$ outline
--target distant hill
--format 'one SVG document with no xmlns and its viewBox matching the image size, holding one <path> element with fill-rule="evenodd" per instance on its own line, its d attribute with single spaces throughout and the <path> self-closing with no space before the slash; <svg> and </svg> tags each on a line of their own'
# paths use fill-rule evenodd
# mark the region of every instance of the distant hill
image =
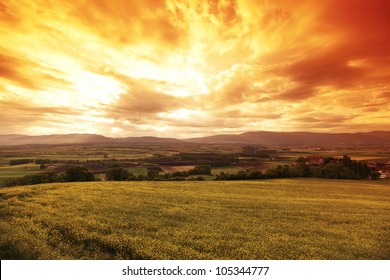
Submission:
<svg viewBox="0 0 390 280">
<path fill-rule="evenodd" d="M 0 135 L 0 146 L 20 145 L 43 144 L 68 144 L 91 143 L 129 143 L 133 144 L 137 143 L 141 144 L 164 143 L 179 143 L 183 141 L 171 138 L 145 137 L 138 137 L 116 138 L 106 137 L 101 135 L 93 134 L 62 134 L 48 135 L 32 136 L 16 134 L 9 135 Z"/>
<path fill-rule="evenodd" d="M 172 138 L 163 138 L 148 136 L 145 136 L 141 137 L 137 137 L 117 138 L 116 141 L 119 142 L 129 143 L 136 144 L 168 144 L 183 143 L 183 141 L 178 139 Z"/>
<path fill-rule="evenodd" d="M 39 144 L 61 144 L 66 143 L 70 144 L 83 143 L 93 142 L 94 143 L 108 142 L 111 138 L 105 137 L 100 135 L 92 134 L 62 134 L 48 135 L 32 136 L 16 134 L 10 135 L 0 135 L 0 145 L 16 145 Z"/>
<path fill-rule="evenodd" d="M 240 134 L 227 134 L 179 140 L 174 138 L 161 138 L 148 136 L 140 137 L 115 138 L 94 134 L 64 134 L 48 135 L 32 136 L 16 134 L 4 135 L 0 135 L 0 146 L 42 144 L 67 144 L 96 143 L 119 144 L 168 144 L 191 143 L 233 143 L 265 145 L 282 146 L 323 146 L 334 147 L 339 146 L 390 145 L 390 131 L 376 131 L 364 133 L 322 133 L 300 132 L 279 132 L 260 131 L 256 132 L 248 132 Z"/>
<path fill-rule="evenodd" d="M 241 143 L 265 145 L 288 146 L 349 146 L 372 145 L 383 145 L 387 144 L 390 145 L 390 131 L 378 131 L 363 133 L 322 133 L 300 132 L 279 132 L 260 131 L 256 132 L 248 132 L 240 134 L 217 135 L 205 137 L 186 139 L 186 141 L 196 143 Z"/>
</svg>

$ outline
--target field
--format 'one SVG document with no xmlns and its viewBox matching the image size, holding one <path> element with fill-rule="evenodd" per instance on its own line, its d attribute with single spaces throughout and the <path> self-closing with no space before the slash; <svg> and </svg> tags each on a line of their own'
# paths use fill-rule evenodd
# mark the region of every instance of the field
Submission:
<svg viewBox="0 0 390 280">
<path fill-rule="evenodd" d="M 106 175 L 112 168 L 117 167 L 125 168 L 136 176 L 142 175 L 146 176 L 149 169 L 159 170 L 160 174 L 188 171 L 198 165 L 208 165 L 212 167 L 211 176 L 202 175 L 205 180 L 212 180 L 222 172 L 232 174 L 239 172 L 251 172 L 258 171 L 265 172 L 269 169 L 274 169 L 281 164 L 290 166 L 300 157 L 306 157 L 314 155 L 325 157 L 334 157 L 341 158 L 345 155 L 349 155 L 353 160 L 374 162 L 383 167 L 386 162 L 390 162 L 390 151 L 388 147 L 362 147 L 350 148 L 344 147 L 323 149 L 311 147 L 261 147 L 254 145 L 251 150 L 255 153 L 246 152 L 248 147 L 242 144 L 195 144 L 191 143 L 175 144 L 122 144 L 112 145 L 93 143 L 87 144 L 73 144 L 4 146 L 0 147 L 0 185 L 8 179 L 36 173 L 49 171 L 59 174 L 76 165 L 83 165 L 98 178 L 104 181 Z M 27 158 L 31 163 L 25 164 L 11 165 L 11 161 Z M 43 159 L 47 161 L 44 165 L 39 166 Z"/>
<path fill-rule="evenodd" d="M 0 183 L 5 180 L 9 178 L 16 177 L 20 177 L 24 176 L 28 174 L 32 174 L 36 173 L 40 171 L 39 166 L 40 165 L 30 164 L 24 164 L 22 165 L 11 166 L 7 165 L 0 166 Z"/>
<path fill-rule="evenodd" d="M 384 180 L 378 182 L 304 179 L 287 179 L 283 180 L 203 182 L 110 182 L 64 183 L 5 188 L 0 189 L 0 259 L 390 259 L 390 181 Z"/>
</svg>

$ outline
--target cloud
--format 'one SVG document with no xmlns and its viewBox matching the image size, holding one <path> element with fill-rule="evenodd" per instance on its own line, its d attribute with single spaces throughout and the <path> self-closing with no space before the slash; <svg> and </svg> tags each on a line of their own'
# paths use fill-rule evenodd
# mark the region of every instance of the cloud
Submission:
<svg viewBox="0 0 390 280">
<path fill-rule="evenodd" d="M 106 74 L 114 78 L 121 83 L 121 86 L 125 89 L 116 101 L 104 106 L 104 115 L 108 118 L 118 121 L 128 121 L 132 124 L 136 124 L 140 125 L 145 124 L 152 124 L 157 120 L 159 120 L 158 113 L 165 112 L 179 108 L 180 108 L 191 102 L 191 98 L 178 97 L 167 94 L 158 90 L 165 82 L 142 79 L 138 79 L 112 72 L 106 73 Z"/>
<path fill-rule="evenodd" d="M 300 100 L 317 95 L 316 87 L 323 86 L 330 86 L 336 89 L 347 89 L 357 87 L 362 85 L 373 86 L 380 82 L 386 82 L 389 76 L 388 66 L 390 55 L 389 45 L 390 41 L 388 34 L 388 30 L 390 26 L 390 20 L 388 15 L 389 1 L 362 1 L 330 1 L 325 5 L 316 22 L 311 23 L 319 29 L 313 36 L 329 38 L 329 42 L 315 49 L 308 49 L 304 57 L 293 62 L 282 72 L 299 85 L 295 88 L 280 94 L 280 98 Z"/>
<path fill-rule="evenodd" d="M 127 133 L 165 136 L 174 135 L 184 136 L 265 129 L 272 130 L 351 131 L 388 128 L 390 66 L 390 35 L 389 1 L 341 0 L 317 1 L 299 0 L 275 1 L 223 0 L 219 1 L 129 0 L 34 1 L 22 0 L 18 1 L 0 0 L 0 31 L 2 38 L 0 53 L 0 104 L 3 108 L 1 125 L 14 132 L 50 132 L 71 131 L 113 134 Z"/>
<path fill-rule="evenodd" d="M 171 47 L 175 47 L 180 41 L 184 31 L 172 20 L 173 15 L 166 8 L 165 1 L 157 0 L 140 1 L 130 0 L 95 0 L 91 1 L 70 1 L 67 16 L 77 19 L 83 27 L 107 40 L 122 45 L 134 44 L 139 43 L 146 44 L 158 41 L 160 44 Z"/>
<path fill-rule="evenodd" d="M 68 118 L 82 114 L 82 113 L 72 108 L 56 107 L 35 104 L 27 100 L 23 100 L 12 98 L 7 98 L 3 99 L 0 99 L 0 106 L 1 110 L 0 113 L 1 126 L 0 133 L 5 134 L 13 133 L 17 128 L 24 132 L 26 127 L 33 126 L 43 127 L 48 126 L 53 126 L 53 122 L 59 123 L 69 123 Z"/>
<path fill-rule="evenodd" d="M 36 88 L 37 84 L 31 79 L 26 75 L 23 72 L 27 69 L 33 65 L 33 63 L 26 61 L 21 60 L 14 57 L 3 54 L 0 53 L 0 77 L 11 81 L 19 84 L 26 87 Z"/>
<path fill-rule="evenodd" d="M 17 15 L 15 15 L 6 2 L 0 1 L 0 18 L 3 24 L 4 23 L 9 25 L 13 24 L 12 25 L 18 24 L 20 20 Z"/>
<path fill-rule="evenodd" d="M 350 116 L 336 115 L 323 113 L 313 114 L 315 113 L 310 113 L 302 116 L 294 117 L 290 120 L 302 123 L 344 123 L 354 118 L 356 116 Z"/>
<path fill-rule="evenodd" d="M 24 88 L 38 90 L 50 86 L 54 87 L 59 85 L 64 86 L 69 85 L 69 82 L 56 76 L 52 74 L 52 69 L 43 67 L 39 64 L 33 61 L 26 60 L 21 58 L 17 58 L 0 52 L 0 78 L 7 80 Z"/>
<path fill-rule="evenodd" d="M 389 99 L 390 99 L 390 92 L 383 92 L 381 93 L 380 93 L 378 97 L 380 98 Z"/>
</svg>

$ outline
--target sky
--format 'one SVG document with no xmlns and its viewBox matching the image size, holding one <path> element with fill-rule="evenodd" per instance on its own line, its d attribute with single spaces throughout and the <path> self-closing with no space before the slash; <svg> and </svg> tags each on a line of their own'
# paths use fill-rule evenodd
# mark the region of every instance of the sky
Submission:
<svg viewBox="0 0 390 280">
<path fill-rule="evenodd" d="M 390 1 L 386 0 L 223 0 L 219 1 L 97 0 L 52 1 L 48 0 L 0 0 L 0 134 L 30 134 L 95 133 L 113 137 L 146 136 L 185 138 L 252 131 L 362 132 L 377 130 L 390 130 Z"/>
</svg>

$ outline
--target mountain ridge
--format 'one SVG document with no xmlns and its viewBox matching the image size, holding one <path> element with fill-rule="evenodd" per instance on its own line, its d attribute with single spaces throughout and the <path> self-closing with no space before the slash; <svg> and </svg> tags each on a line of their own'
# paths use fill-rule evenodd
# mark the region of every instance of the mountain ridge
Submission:
<svg viewBox="0 0 390 280">
<path fill-rule="evenodd" d="M 181 144 L 179 143 L 216 144 L 252 144 L 278 146 L 351 146 L 374 145 L 390 145 L 390 131 L 377 131 L 349 133 L 328 133 L 306 132 L 283 132 L 261 131 L 252 131 L 238 134 L 222 134 L 200 137 L 183 139 L 169 138 L 163 138 L 151 136 L 131 137 L 108 137 L 97 134 L 62 134 L 40 135 L 33 136 L 20 134 L 6 134 L 0 135 L 0 146 L 24 145 L 39 144 L 77 144 L 98 143 L 139 144 Z"/>
</svg>

